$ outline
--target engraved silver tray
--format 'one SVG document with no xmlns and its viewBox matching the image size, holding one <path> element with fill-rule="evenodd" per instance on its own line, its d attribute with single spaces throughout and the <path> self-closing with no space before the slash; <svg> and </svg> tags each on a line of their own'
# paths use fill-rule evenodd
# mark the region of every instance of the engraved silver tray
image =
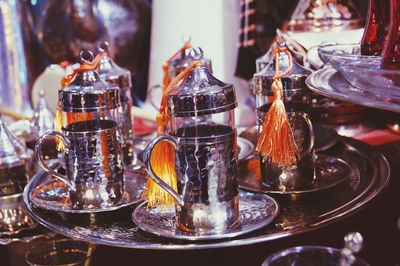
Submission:
<svg viewBox="0 0 400 266">
<path fill-rule="evenodd" d="M 130 248 L 174 250 L 187 250 L 225 247 L 246 245 L 268 241 L 312 230 L 329 224 L 349 215 L 353 214 L 380 193 L 388 183 L 390 175 L 390 169 L 386 158 L 381 154 L 373 150 L 370 146 L 349 138 L 340 137 L 336 145 L 326 153 L 343 159 L 360 172 L 358 180 L 348 180 L 328 192 L 308 193 L 301 197 L 282 197 L 274 196 L 279 202 L 281 209 L 279 214 L 271 224 L 254 232 L 241 236 L 219 240 L 195 242 L 180 240 L 175 240 L 159 237 L 142 231 L 136 227 L 131 218 L 132 212 L 135 206 L 128 207 L 107 213 L 85 214 L 79 214 L 55 212 L 33 207 L 28 196 L 31 190 L 47 175 L 43 172 L 39 172 L 26 186 L 23 199 L 27 209 L 34 219 L 47 228 L 63 235 L 99 244 Z"/>
</svg>

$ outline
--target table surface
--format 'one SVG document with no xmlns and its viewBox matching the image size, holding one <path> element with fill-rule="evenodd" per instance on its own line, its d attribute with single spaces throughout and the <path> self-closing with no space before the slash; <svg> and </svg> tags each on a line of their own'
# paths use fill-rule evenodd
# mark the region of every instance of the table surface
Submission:
<svg viewBox="0 0 400 266">
<path fill-rule="evenodd" d="M 375 146 L 376 149 L 386 155 L 392 168 L 392 177 L 388 187 L 370 203 L 357 213 L 331 225 L 306 233 L 269 242 L 245 246 L 207 250 L 175 251 L 140 250 L 117 248 L 105 246 L 98 246 L 94 254 L 92 265 L 111 265 L 115 266 L 120 265 L 234 265 L 260 265 L 265 258 L 274 252 L 293 246 L 306 245 L 321 245 L 341 248 L 343 244 L 343 236 L 349 231 L 359 231 L 364 237 L 365 245 L 359 256 L 372 265 L 400 265 L 400 209 L 399 205 L 400 199 L 400 142 L 392 142 Z M 24 265 L 24 253 L 33 243 L 26 244 L 17 243 L 7 246 L 0 246 L 0 264 L 5 266 Z"/>
</svg>

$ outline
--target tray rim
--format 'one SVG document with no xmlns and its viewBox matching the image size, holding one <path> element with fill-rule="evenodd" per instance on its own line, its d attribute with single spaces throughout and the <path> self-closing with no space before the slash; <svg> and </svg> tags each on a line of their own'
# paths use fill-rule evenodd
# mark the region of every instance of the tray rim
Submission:
<svg viewBox="0 0 400 266">
<path fill-rule="evenodd" d="M 160 243 L 152 243 L 124 242 L 107 239 L 92 235 L 89 239 L 82 234 L 77 234 L 76 231 L 68 228 L 61 230 L 56 226 L 50 223 L 34 213 L 27 197 L 28 192 L 32 179 L 25 188 L 23 195 L 23 202 L 28 212 L 38 223 L 51 230 L 62 235 L 101 245 L 107 245 L 116 247 L 155 250 L 186 250 L 224 248 L 248 245 L 266 242 L 311 231 L 320 228 L 327 226 L 346 217 L 358 212 L 369 203 L 380 193 L 386 188 L 389 182 L 391 174 L 391 170 L 388 161 L 384 155 L 377 151 L 373 151 L 374 161 L 370 153 L 365 155 L 370 161 L 374 162 L 376 171 L 378 171 L 379 178 L 378 178 L 374 189 L 357 197 L 357 203 L 348 209 L 348 203 L 334 210 L 335 214 L 329 212 L 325 214 L 330 216 L 320 221 L 316 221 L 306 227 L 300 225 L 285 232 L 277 232 L 245 238 L 234 239 L 228 239 L 205 243 L 199 242 L 191 242 L 185 241 L 179 244 L 171 243 L 167 245 Z M 344 137 L 339 137 L 347 144 L 354 148 L 354 145 L 347 143 L 349 139 L 357 144 L 372 149 L 369 145 L 353 139 Z M 136 227 L 131 230 L 141 230 Z M 343 207 L 347 210 L 342 211 Z M 367 187 L 370 189 L 372 185 Z"/>
<path fill-rule="evenodd" d="M 353 86 L 343 77 L 343 82 L 347 85 L 346 89 L 347 89 L 346 93 L 336 93 L 332 91 L 337 89 L 333 87 L 326 84 L 336 73 L 342 75 L 339 71 L 330 66 L 326 66 L 321 69 L 314 71 L 306 80 L 306 84 L 310 90 L 322 95 L 333 99 L 355 104 L 360 105 L 371 108 L 395 112 L 400 112 L 400 104 L 390 104 L 390 103 L 378 100 L 374 100 L 373 102 L 368 102 L 368 99 L 366 98 L 362 101 L 360 97 L 364 93 L 359 90 L 365 90 L 368 92 L 366 89 L 361 89 Z M 360 98 L 360 100 L 354 99 L 350 94 L 356 94 L 356 96 Z M 329 76 L 323 79 L 319 78 L 323 75 Z M 323 80 L 323 82 L 320 81 Z"/>
</svg>

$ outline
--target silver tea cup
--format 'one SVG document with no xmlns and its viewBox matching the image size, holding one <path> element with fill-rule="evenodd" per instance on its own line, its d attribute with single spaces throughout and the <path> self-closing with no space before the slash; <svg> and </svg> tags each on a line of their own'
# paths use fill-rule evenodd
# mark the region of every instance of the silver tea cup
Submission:
<svg viewBox="0 0 400 266">
<path fill-rule="evenodd" d="M 122 158 L 120 129 L 116 122 L 109 120 L 103 120 L 97 121 L 93 120 L 91 121 L 77 122 L 62 129 L 62 133 L 55 131 L 49 131 L 39 138 L 35 147 L 35 155 L 39 165 L 47 172 L 67 185 L 69 189 L 69 194 L 73 209 L 95 209 L 111 207 L 119 204 L 123 200 L 124 188 Z M 43 141 L 50 136 L 59 138 L 64 143 L 64 155 L 66 170 L 66 176 L 63 175 L 48 167 L 41 155 Z"/>
<path fill-rule="evenodd" d="M 180 137 L 168 135 L 162 135 L 156 138 L 149 143 L 144 152 L 144 160 L 145 166 L 151 178 L 175 198 L 178 204 L 177 209 L 177 219 L 179 228 L 184 231 L 195 232 L 200 234 L 217 233 L 223 231 L 236 224 L 238 220 L 238 186 L 236 174 L 237 172 L 237 145 L 236 130 L 223 135 L 204 137 Z M 170 143 L 174 146 L 176 153 L 176 158 L 175 163 L 178 180 L 183 180 L 183 186 L 179 194 L 173 189 L 160 179 L 154 171 L 150 163 L 151 154 L 155 145 L 162 141 L 166 141 Z"/>
<path fill-rule="evenodd" d="M 299 152 L 299 158 L 296 163 L 288 165 L 279 165 L 273 162 L 269 159 L 264 160 L 260 154 L 261 179 L 264 185 L 268 188 L 275 191 L 291 191 L 304 189 L 310 186 L 315 180 L 315 147 L 314 132 L 311 120 L 307 114 L 299 108 L 297 111 L 288 111 L 288 116 L 289 122 L 293 131 L 295 142 Z M 265 114 L 258 110 L 258 120 L 259 132 L 261 132 Z"/>
</svg>

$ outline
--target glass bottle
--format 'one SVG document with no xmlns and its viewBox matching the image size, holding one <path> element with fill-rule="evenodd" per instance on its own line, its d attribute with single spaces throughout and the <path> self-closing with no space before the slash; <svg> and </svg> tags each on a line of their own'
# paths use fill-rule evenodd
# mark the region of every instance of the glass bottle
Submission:
<svg viewBox="0 0 400 266">
<path fill-rule="evenodd" d="M 361 55 L 369 55 L 380 56 L 382 52 L 385 41 L 387 35 L 389 24 L 389 16 L 390 0 L 369 0 L 369 5 L 366 24 L 364 32 L 361 43 Z"/>
<path fill-rule="evenodd" d="M 400 69 L 400 0 L 390 0 L 390 21 L 387 40 L 384 46 L 382 54 L 382 60 L 381 64 L 382 68 L 387 69 L 392 69 L 396 70 Z"/>
</svg>

